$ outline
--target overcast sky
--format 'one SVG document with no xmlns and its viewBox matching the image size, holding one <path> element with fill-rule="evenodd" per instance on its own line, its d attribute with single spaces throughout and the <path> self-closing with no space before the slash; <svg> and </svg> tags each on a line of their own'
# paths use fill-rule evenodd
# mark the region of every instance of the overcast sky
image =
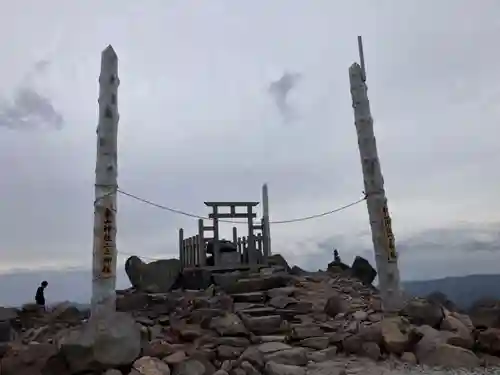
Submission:
<svg viewBox="0 0 500 375">
<path fill-rule="evenodd" d="M 500 185 L 499 161 L 500 79 L 498 36 L 500 32 L 500 2 L 493 0 L 343 1 L 323 0 L 225 1 L 150 0 L 146 2 L 127 0 L 71 2 L 60 0 L 9 2 L 1 0 L 0 34 L 3 57 L 0 61 L 0 106 L 12 109 L 19 123 L 0 123 L 0 269 L 88 267 L 91 261 L 98 80 L 101 51 L 111 43 L 119 56 L 119 185 L 124 190 L 164 205 L 205 215 L 204 200 L 260 200 L 262 182 L 269 183 L 271 220 L 282 220 L 323 212 L 359 199 L 363 190 L 361 170 L 349 90 L 348 67 L 358 59 L 356 35 L 363 35 L 370 99 L 395 236 L 401 251 L 401 274 L 406 279 L 500 271 L 500 205 L 497 198 Z M 335 245 L 347 262 L 357 253 L 371 258 L 371 245 L 366 207 L 363 203 L 339 213 L 312 221 L 271 226 L 273 251 L 282 253 L 293 263 L 312 268 L 325 266 Z M 184 227 L 187 234 L 196 234 L 196 219 L 181 217 L 120 195 L 118 223 L 120 262 L 130 253 L 153 258 L 177 256 L 178 227 Z M 286 72 L 300 73 L 300 80 L 289 92 L 288 103 L 295 116 L 285 123 L 268 88 Z M 18 105 L 20 92 L 27 88 L 38 95 L 49 115 L 49 121 L 35 120 L 27 128 Z"/>
</svg>

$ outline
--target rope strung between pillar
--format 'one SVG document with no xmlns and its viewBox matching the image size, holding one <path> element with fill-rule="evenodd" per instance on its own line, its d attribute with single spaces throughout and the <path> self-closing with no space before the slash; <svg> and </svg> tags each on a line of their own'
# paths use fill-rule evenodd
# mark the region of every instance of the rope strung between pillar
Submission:
<svg viewBox="0 0 500 375">
<path fill-rule="evenodd" d="M 317 214 L 288 220 L 270 221 L 270 224 L 281 224 L 299 222 L 309 220 L 326 216 L 336 213 L 353 206 L 358 204 L 366 200 L 366 193 L 362 198 L 350 203 L 339 207 L 332 210 Z M 129 197 L 138 201 L 152 206 L 158 208 L 174 213 L 190 217 L 207 220 L 211 220 L 207 217 L 194 214 L 190 213 L 180 210 L 171 208 L 140 197 L 136 195 L 117 189 L 117 192 L 121 194 Z M 247 222 L 226 220 L 219 219 L 219 222 L 223 222 L 235 224 L 247 224 Z"/>
</svg>

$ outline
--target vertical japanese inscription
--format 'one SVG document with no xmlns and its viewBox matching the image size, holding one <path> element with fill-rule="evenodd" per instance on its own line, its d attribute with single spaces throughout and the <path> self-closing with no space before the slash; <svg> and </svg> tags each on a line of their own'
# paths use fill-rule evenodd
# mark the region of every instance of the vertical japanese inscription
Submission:
<svg viewBox="0 0 500 375">
<path fill-rule="evenodd" d="M 113 259 L 115 248 L 114 232 L 115 230 L 115 215 L 112 209 L 106 208 L 104 212 L 102 229 L 103 228 L 102 236 L 101 249 L 101 278 L 108 278 L 114 276 L 113 267 Z"/>
<path fill-rule="evenodd" d="M 388 261 L 393 262 L 397 260 L 397 255 L 395 247 L 395 240 L 392 228 L 391 218 L 390 217 L 387 204 L 387 200 L 383 207 L 384 230 L 386 237 L 386 246 Z"/>
</svg>

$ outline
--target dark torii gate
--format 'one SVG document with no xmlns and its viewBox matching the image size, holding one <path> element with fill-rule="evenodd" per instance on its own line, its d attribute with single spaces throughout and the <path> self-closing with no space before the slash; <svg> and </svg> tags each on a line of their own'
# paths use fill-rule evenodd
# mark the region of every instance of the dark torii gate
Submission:
<svg viewBox="0 0 500 375">
<path fill-rule="evenodd" d="M 260 202 L 204 202 L 204 204 L 212 209 L 212 213 L 209 214 L 209 219 L 212 219 L 213 223 L 211 227 L 204 227 L 205 230 L 213 230 L 213 249 L 214 265 L 218 265 L 221 263 L 220 250 L 219 227 L 219 219 L 227 219 L 240 218 L 247 219 L 248 231 L 248 246 L 247 251 L 249 264 L 257 264 L 257 251 L 254 230 L 263 230 L 263 225 L 254 225 L 253 221 L 257 215 L 253 210 Z M 219 208 L 229 208 L 229 212 L 220 212 Z M 237 208 L 246 208 L 246 212 L 237 212 Z"/>
</svg>

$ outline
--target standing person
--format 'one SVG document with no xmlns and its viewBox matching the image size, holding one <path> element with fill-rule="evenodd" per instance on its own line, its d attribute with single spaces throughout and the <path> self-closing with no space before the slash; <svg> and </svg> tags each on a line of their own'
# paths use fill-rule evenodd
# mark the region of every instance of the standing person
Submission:
<svg viewBox="0 0 500 375">
<path fill-rule="evenodd" d="M 45 310 L 45 300 L 44 291 L 47 286 L 48 286 L 48 282 L 46 281 L 42 281 L 41 285 L 38 288 L 36 292 L 35 300 L 37 305 L 42 309 Z"/>
</svg>

